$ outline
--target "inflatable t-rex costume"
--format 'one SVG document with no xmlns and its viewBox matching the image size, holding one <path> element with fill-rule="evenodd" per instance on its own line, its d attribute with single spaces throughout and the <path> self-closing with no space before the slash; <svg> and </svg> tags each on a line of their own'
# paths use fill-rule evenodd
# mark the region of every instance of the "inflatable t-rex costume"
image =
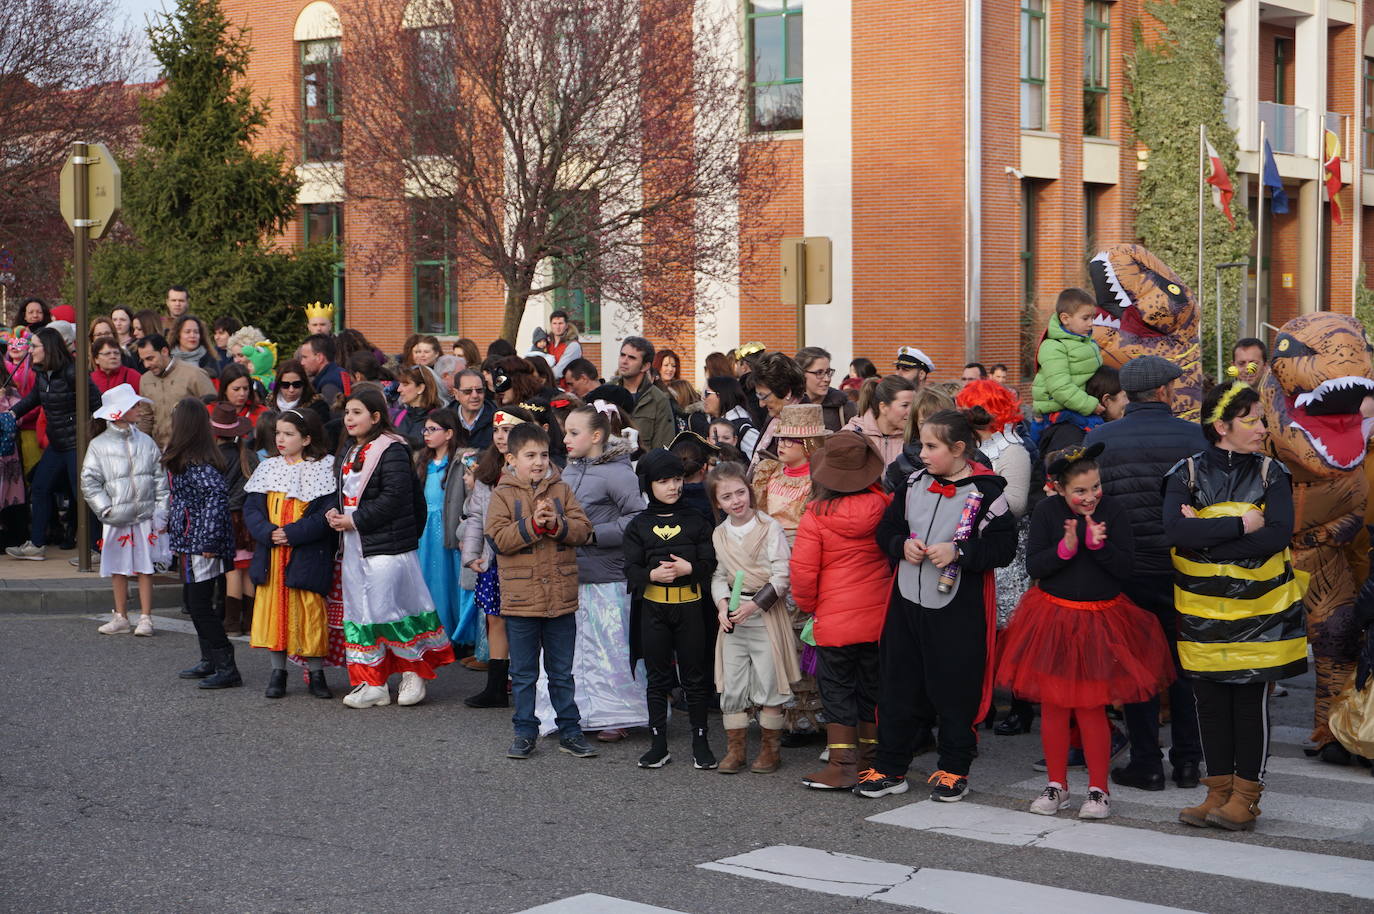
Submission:
<svg viewBox="0 0 1374 914">
<path fill-rule="evenodd" d="M 1354 543 L 1363 523 L 1369 484 L 1361 466 L 1373 421 L 1361 418 L 1361 401 L 1374 393 L 1369 342 L 1359 321 L 1348 315 L 1317 313 L 1295 317 L 1281 328 L 1271 349 L 1269 370 L 1260 381 L 1260 391 L 1272 453 L 1289 467 L 1293 481 L 1295 527 L 1292 543 L 1296 567 L 1312 575 L 1305 601 L 1308 615 L 1308 634 L 1316 664 L 1316 704 L 1311 738 L 1320 748 L 1335 741 L 1326 722 L 1333 702 L 1357 664 L 1360 635 L 1354 616 L 1354 601 L 1359 585 L 1353 570 L 1363 566 Z"/>
<path fill-rule="evenodd" d="M 1191 292 L 1177 274 L 1142 245 L 1119 245 L 1100 251 L 1088 264 L 1099 310 L 1093 334 L 1102 352 L 1104 364 L 1119 368 L 1130 359 L 1142 355 L 1159 355 L 1179 365 L 1184 373 L 1174 386 L 1174 415 L 1193 422 L 1199 419 L 1203 373 L 1200 358 L 1200 313 Z"/>
</svg>

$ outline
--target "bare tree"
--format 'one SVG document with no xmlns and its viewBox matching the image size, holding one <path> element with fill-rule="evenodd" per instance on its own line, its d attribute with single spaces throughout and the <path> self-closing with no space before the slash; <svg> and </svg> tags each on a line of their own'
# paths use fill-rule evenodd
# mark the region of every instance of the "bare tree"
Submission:
<svg viewBox="0 0 1374 914">
<path fill-rule="evenodd" d="M 57 210 L 57 175 L 73 141 L 99 140 L 118 147 L 131 141 L 137 120 L 136 95 L 126 85 L 137 63 L 137 43 L 134 31 L 116 27 L 117 0 L 3 0 L 0 4 L 0 246 L 12 251 L 19 269 L 16 292 L 55 295 L 65 259 L 70 253 L 70 238 Z"/>
<path fill-rule="evenodd" d="M 776 190 L 776 163 L 764 144 L 741 144 L 748 94 L 738 53 L 742 26 L 730 3 L 717 15 L 692 0 L 413 0 L 409 4 L 358 0 L 345 8 L 344 70 L 347 79 L 343 175 L 349 200 L 368 201 L 400 222 L 392 238 L 373 244 L 403 244 L 411 255 L 449 258 L 467 280 L 496 275 L 506 288 L 502 336 L 513 339 L 529 297 L 561 288 L 590 291 L 645 319 L 646 330 L 671 340 L 686 335 L 712 306 L 706 287 L 734 282 L 752 247 L 739 244 L 737 212 L 764 206 Z"/>
</svg>

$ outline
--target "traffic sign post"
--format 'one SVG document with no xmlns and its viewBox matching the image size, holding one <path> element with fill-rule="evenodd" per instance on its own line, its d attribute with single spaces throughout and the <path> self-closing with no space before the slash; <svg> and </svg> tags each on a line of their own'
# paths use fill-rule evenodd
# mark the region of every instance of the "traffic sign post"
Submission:
<svg viewBox="0 0 1374 914">
<path fill-rule="evenodd" d="M 74 233 L 74 250 L 73 263 L 76 321 L 76 422 L 78 467 L 83 464 L 88 443 L 90 414 L 88 346 L 84 345 L 88 329 L 87 248 L 89 238 L 103 236 L 116 219 L 121 201 L 121 173 L 112 155 L 103 143 L 74 143 L 70 155 L 61 172 L 59 202 L 62 214 Z M 77 513 L 78 569 L 83 572 L 91 571 L 89 540 L 89 512 L 82 507 Z"/>
</svg>

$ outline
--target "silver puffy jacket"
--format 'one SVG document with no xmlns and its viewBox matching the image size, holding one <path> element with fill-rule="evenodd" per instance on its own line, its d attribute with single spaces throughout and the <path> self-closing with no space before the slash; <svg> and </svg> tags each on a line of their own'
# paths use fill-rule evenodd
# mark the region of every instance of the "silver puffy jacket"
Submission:
<svg viewBox="0 0 1374 914">
<path fill-rule="evenodd" d="M 161 454 L 153 439 L 135 427 L 120 428 L 111 423 L 106 430 L 90 442 L 81 471 L 80 484 L 83 496 L 102 523 L 114 526 L 124 526 L 165 514 L 169 497 L 168 476 L 161 464 Z"/>
</svg>

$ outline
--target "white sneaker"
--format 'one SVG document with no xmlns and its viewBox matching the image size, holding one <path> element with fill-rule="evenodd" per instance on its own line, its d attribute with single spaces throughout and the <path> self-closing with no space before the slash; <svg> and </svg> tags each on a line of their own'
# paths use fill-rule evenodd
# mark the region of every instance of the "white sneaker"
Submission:
<svg viewBox="0 0 1374 914">
<path fill-rule="evenodd" d="M 154 632 L 151 615 L 141 615 L 136 627 L 133 632 L 135 636 L 152 636 Z"/>
<path fill-rule="evenodd" d="M 104 634 L 122 634 L 131 632 L 133 629 L 127 617 L 116 614 L 112 614 L 111 620 L 98 628 L 98 632 Z"/>
<path fill-rule="evenodd" d="M 426 689 L 423 678 L 413 672 L 406 672 L 402 674 L 397 697 L 397 704 L 401 706 L 411 706 L 419 703 L 425 699 Z"/>
<path fill-rule="evenodd" d="M 362 684 L 353 689 L 342 701 L 347 707 L 359 709 L 390 704 L 390 695 L 386 686 L 377 686 Z"/>
<path fill-rule="evenodd" d="M 1051 816 L 1064 809 L 1069 805 L 1069 792 L 1064 786 L 1056 782 L 1050 782 L 1039 797 L 1030 804 L 1030 811 L 1037 814 Z"/>
<path fill-rule="evenodd" d="M 31 541 L 26 541 L 23 545 L 16 547 L 7 547 L 6 552 L 11 558 L 39 561 L 46 559 L 46 546 L 35 546 Z"/>
<path fill-rule="evenodd" d="M 1102 789 L 1090 787 L 1086 797 L 1077 814 L 1079 819 L 1107 819 L 1111 813 L 1109 796 Z"/>
</svg>

